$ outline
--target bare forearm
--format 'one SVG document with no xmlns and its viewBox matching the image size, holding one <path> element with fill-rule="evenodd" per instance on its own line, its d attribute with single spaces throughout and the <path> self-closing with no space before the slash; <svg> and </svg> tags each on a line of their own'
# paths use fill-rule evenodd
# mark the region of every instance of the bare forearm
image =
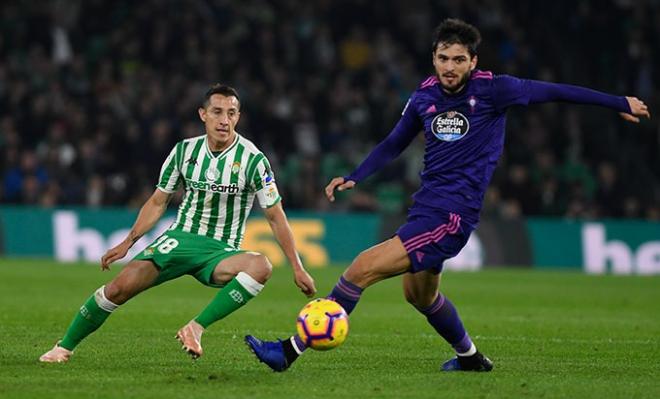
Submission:
<svg viewBox="0 0 660 399">
<path fill-rule="evenodd" d="M 154 198 L 150 198 L 142 207 L 134 224 L 125 240 L 132 245 L 137 241 L 156 224 L 167 208 L 167 202 L 156 201 Z"/>
<path fill-rule="evenodd" d="M 294 237 L 283 209 L 281 202 L 264 210 L 264 212 L 277 241 L 287 257 L 292 267 L 295 284 L 300 288 L 303 293 L 309 297 L 313 296 L 316 292 L 313 278 L 307 272 L 304 268 L 296 249 Z"/>
<path fill-rule="evenodd" d="M 274 235 L 288 260 L 294 270 L 303 268 L 300 258 L 296 249 L 295 242 L 292 231 L 285 216 L 282 214 L 268 220 Z"/>
</svg>

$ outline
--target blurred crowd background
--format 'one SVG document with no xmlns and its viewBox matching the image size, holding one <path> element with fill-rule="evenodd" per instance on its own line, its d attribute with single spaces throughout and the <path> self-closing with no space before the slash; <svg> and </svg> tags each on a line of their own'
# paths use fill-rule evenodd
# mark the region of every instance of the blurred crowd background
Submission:
<svg viewBox="0 0 660 399">
<path fill-rule="evenodd" d="M 219 81 L 236 87 L 242 98 L 242 116 L 237 130 L 257 144 L 271 160 L 287 209 L 330 210 L 321 190 L 331 177 L 347 174 L 393 128 L 410 93 L 432 72 L 430 43 L 435 26 L 445 17 L 459 17 L 478 26 L 484 39 L 479 51 L 479 68 L 529 78 L 582 85 L 617 94 L 638 96 L 648 104 L 656 118 L 637 125 L 624 123 L 614 111 L 593 107 L 558 104 L 538 105 L 509 111 L 505 152 L 486 197 L 485 215 L 509 218 L 532 215 L 578 218 L 629 218 L 660 219 L 660 77 L 653 73 L 660 71 L 660 0 L 519 2 L 514 0 L 384 1 L 147 0 L 81 1 L 11 1 L 0 4 L 0 203 L 44 206 L 140 206 L 153 191 L 161 164 L 176 141 L 204 133 L 196 111 L 208 85 Z M 408 206 L 422 166 L 423 142 L 421 136 L 396 162 L 343 197 L 331 210 L 360 210 L 399 213 Z"/>
</svg>

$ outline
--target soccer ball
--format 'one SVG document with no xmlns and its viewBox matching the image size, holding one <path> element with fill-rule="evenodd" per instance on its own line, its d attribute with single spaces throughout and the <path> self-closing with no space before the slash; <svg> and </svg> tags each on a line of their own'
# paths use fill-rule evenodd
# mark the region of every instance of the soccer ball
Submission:
<svg viewBox="0 0 660 399">
<path fill-rule="evenodd" d="M 344 309 L 336 302 L 330 299 L 318 298 L 306 304 L 300 312 L 297 319 L 297 331 L 300 338 L 305 342 L 306 346 L 316 350 L 329 350 L 338 346 L 344 342 L 347 336 L 349 328 L 348 320 L 348 316 Z"/>
</svg>

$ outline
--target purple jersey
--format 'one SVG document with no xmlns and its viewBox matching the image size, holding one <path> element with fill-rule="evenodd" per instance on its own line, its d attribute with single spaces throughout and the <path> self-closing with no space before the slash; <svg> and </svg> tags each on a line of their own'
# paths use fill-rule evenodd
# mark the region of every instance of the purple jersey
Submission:
<svg viewBox="0 0 660 399">
<path fill-rule="evenodd" d="M 521 79 L 505 75 L 494 76 L 491 72 L 475 70 L 465 87 L 455 95 L 444 92 L 436 75 L 427 78 L 411 96 L 403 111 L 401 118 L 389 136 L 378 145 L 361 165 L 346 179 L 358 182 L 366 177 L 400 154 L 414 138 L 420 130 L 424 131 L 426 145 L 423 169 L 421 173 L 421 187 L 413 196 L 416 203 L 427 206 L 460 213 L 464 220 L 473 225 L 477 223 L 485 192 L 503 149 L 507 107 L 551 101 L 563 101 L 601 105 L 625 112 L 630 112 L 626 99 L 574 86 Z"/>
</svg>

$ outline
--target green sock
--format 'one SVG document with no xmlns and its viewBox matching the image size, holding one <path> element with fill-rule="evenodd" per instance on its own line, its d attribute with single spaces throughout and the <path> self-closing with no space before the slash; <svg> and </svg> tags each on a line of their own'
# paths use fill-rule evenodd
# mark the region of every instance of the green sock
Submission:
<svg viewBox="0 0 660 399">
<path fill-rule="evenodd" d="M 213 323 L 227 316 L 244 305 L 251 299 L 256 296 L 263 286 L 254 280 L 245 273 L 241 272 L 237 277 L 233 279 L 225 286 L 221 289 L 209 304 L 194 320 L 205 328 Z M 255 283 L 257 288 L 255 290 Z"/>
<path fill-rule="evenodd" d="M 99 295 L 99 291 L 104 291 L 102 286 L 95 294 L 91 295 L 83 305 L 75 316 L 67 330 L 59 345 L 65 349 L 72 350 L 85 338 L 101 326 L 112 312 L 105 310 L 98 305 L 95 297 Z M 101 294 L 106 302 L 105 296 Z"/>
</svg>

